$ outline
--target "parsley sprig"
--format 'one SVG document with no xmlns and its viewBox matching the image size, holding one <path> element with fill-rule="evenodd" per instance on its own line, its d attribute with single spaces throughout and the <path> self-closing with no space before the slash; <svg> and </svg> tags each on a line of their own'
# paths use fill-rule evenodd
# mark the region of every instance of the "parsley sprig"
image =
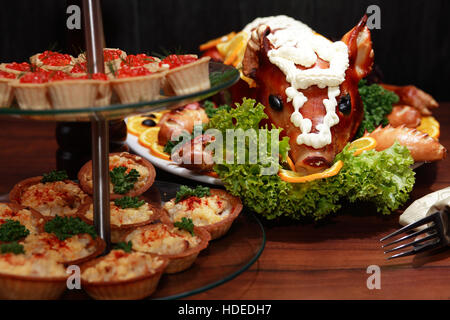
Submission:
<svg viewBox="0 0 450 320">
<path fill-rule="evenodd" d="M 94 226 L 88 224 L 77 217 L 61 217 L 57 216 L 51 220 L 46 223 L 44 227 L 45 232 L 49 233 L 53 233 L 59 240 L 63 241 L 76 235 L 86 233 L 90 235 L 95 239 L 97 236 Z"/>
<path fill-rule="evenodd" d="M 16 255 L 25 253 L 23 245 L 20 244 L 16 242 L 12 242 L 10 243 L 5 243 L 0 245 L 0 252 L 1 254 L 12 253 Z"/>
<path fill-rule="evenodd" d="M 45 174 L 44 172 L 43 177 L 41 180 L 41 183 L 53 182 L 66 180 L 69 179 L 67 172 L 64 170 L 59 171 L 55 170 L 54 170 L 49 173 Z"/>
<path fill-rule="evenodd" d="M 208 118 L 212 118 L 218 111 L 223 110 L 229 111 L 232 108 L 228 105 L 223 105 L 216 107 L 216 105 L 212 102 L 208 100 L 203 103 L 203 104 L 205 111 L 206 115 L 207 113 Z"/>
<path fill-rule="evenodd" d="M 135 169 L 131 169 L 127 175 L 127 168 L 123 166 L 119 166 L 110 171 L 111 182 L 113 185 L 113 192 L 117 194 L 125 194 L 133 189 L 134 185 L 138 180 L 140 176 L 139 172 Z"/>
<path fill-rule="evenodd" d="M 194 230 L 194 225 L 192 219 L 184 217 L 182 217 L 181 221 L 176 222 L 175 221 L 174 226 L 182 230 L 186 230 L 187 231 L 193 236 L 195 235 Z"/>
<path fill-rule="evenodd" d="M 143 200 L 139 200 L 139 198 L 138 197 L 134 197 L 124 196 L 124 197 L 114 200 L 115 205 L 123 209 L 130 208 L 138 208 L 145 204 L 145 201 Z"/>
<path fill-rule="evenodd" d="M 0 241 L 7 242 L 16 241 L 20 239 L 24 238 L 30 234 L 30 231 L 18 221 L 9 219 L 7 219 L 0 227 Z"/>
<path fill-rule="evenodd" d="M 176 203 L 193 196 L 200 198 L 202 197 L 209 196 L 210 194 L 210 187 L 198 186 L 194 189 L 184 185 L 182 185 L 176 195 L 175 202 Z"/>
<path fill-rule="evenodd" d="M 114 247 L 114 250 L 122 250 L 127 253 L 131 253 L 132 251 L 132 242 L 130 241 L 126 242 L 121 242 L 117 243 Z"/>
</svg>

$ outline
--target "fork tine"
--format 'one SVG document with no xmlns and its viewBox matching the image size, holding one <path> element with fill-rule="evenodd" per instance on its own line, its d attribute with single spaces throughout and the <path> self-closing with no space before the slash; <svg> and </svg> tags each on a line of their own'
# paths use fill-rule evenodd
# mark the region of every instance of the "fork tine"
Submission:
<svg viewBox="0 0 450 320">
<path fill-rule="evenodd" d="M 418 247 L 412 249 L 412 250 L 405 252 L 397 254 L 387 258 L 389 260 L 407 256 L 419 253 L 425 251 L 430 250 L 436 248 L 440 246 L 440 239 L 437 239 L 439 240 L 431 243 L 428 243 Z"/>
<path fill-rule="evenodd" d="M 380 239 L 380 241 L 383 241 L 390 238 L 395 236 L 399 234 L 416 228 L 432 221 L 433 221 L 436 215 L 440 213 L 438 212 L 431 215 L 427 216 L 426 217 L 408 225 L 388 235 Z"/>
<path fill-rule="evenodd" d="M 435 227 L 434 225 L 413 233 L 405 236 L 401 238 L 395 240 L 389 243 L 382 246 L 382 248 L 384 248 L 392 245 L 405 240 L 415 237 L 419 235 L 433 230 L 435 231 Z"/>
<path fill-rule="evenodd" d="M 417 240 L 406 244 L 401 245 L 389 250 L 385 251 L 385 253 L 387 253 L 395 251 L 414 245 L 436 238 L 437 234 L 437 232 L 434 233 L 428 236 Z"/>
</svg>

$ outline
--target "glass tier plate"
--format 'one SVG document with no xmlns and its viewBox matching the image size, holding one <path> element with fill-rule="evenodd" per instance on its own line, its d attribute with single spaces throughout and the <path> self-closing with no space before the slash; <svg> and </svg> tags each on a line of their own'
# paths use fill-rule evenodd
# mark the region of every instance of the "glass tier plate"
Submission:
<svg viewBox="0 0 450 320">
<path fill-rule="evenodd" d="M 99 119 L 105 119 L 110 120 L 122 118 L 129 115 L 143 113 L 180 106 L 207 98 L 231 86 L 239 80 L 240 75 L 238 70 L 233 67 L 216 62 L 209 62 L 209 73 L 211 85 L 210 89 L 186 95 L 178 96 L 161 96 L 159 100 L 148 101 L 130 104 L 118 104 L 101 107 L 74 109 L 31 110 L 22 110 L 17 107 L 5 108 L 0 108 L 0 115 L 32 119 L 46 121 L 89 121 Z"/>
<path fill-rule="evenodd" d="M 266 240 L 264 228 L 256 216 L 252 213 L 244 209 L 240 216 L 236 219 L 228 232 L 224 237 L 211 241 L 208 247 L 200 253 L 193 266 L 184 272 L 173 274 L 164 274 L 161 279 L 155 292 L 149 299 L 179 299 L 206 291 L 231 280 L 249 268 L 259 257 L 264 249 Z M 175 197 L 181 185 L 174 183 L 156 181 L 152 187 L 144 194 L 145 198 L 154 205 L 159 207 L 163 203 Z M 66 291 L 62 299 L 89 299 L 88 295 L 81 290 Z"/>
</svg>

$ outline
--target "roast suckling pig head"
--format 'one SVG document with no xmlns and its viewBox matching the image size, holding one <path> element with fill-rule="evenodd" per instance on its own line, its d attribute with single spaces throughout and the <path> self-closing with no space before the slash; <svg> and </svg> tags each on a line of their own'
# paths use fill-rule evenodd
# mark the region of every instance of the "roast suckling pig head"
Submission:
<svg viewBox="0 0 450 320">
<path fill-rule="evenodd" d="M 253 79 L 256 83 L 256 92 L 257 100 L 265 105 L 270 122 L 283 129 L 284 134 L 290 137 L 290 156 L 294 163 L 297 172 L 308 174 L 320 171 L 329 166 L 337 155 L 355 134 L 363 118 L 363 107 L 358 91 L 358 82 L 371 71 L 374 56 L 370 32 L 366 25 L 367 17 L 363 17 L 359 23 L 343 37 L 341 41 L 333 42 L 318 34 L 304 24 L 286 16 L 258 18 L 244 29 L 251 35 L 248 42 L 242 65 L 244 75 Z"/>
</svg>

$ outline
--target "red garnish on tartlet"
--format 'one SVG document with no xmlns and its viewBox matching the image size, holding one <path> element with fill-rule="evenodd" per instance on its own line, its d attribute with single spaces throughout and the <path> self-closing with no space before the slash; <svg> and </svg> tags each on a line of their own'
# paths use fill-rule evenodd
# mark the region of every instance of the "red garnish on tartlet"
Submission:
<svg viewBox="0 0 450 320">
<path fill-rule="evenodd" d="M 49 51 L 44 51 L 43 53 L 38 56 L 39 60 L 46 65 L 55 66 L 65 66 L 70 64 L 71 63 L 71 59 L 70 55 L 66 54 L 62 54 L 57 52 Z"/>
<path fill-rule="evenodd" d="M 130 67 L 139 67 L 156 61 L 155 57 L 148 56 L 145 54 L 140 54 L 136 55 L 128 55 L 126 59 L 125 60 L 121 62 L 121 66 L 125 66 L 126 65 Z"/>
<path fill-rule="evenodd" d="M 49 73 L 47 72 L 39 71 L 37 72 L 31 72 L 27 73 L 23 76 L 20 79 L 20 83 L 33 83 L 37 84 L 44 83 L 48 82 L 49 78 Z"/>
<path fill-rule="evenodd" d="M 26 62 L 20 63 L 13 62 L 13 63 L 8 64 L 7 63 L 6 68 L 18 71 L 24 72 L 29 71 L 31 70 L 31 66 L 30 64 Z"/>
<path fill-rule="evenodd" d="M 134 77 L 151 75 L 153 73 L 144 67 L 131 68 L 126 65 L 117 71 L 116 76 L 118 78 L 123 78 Z"/>
<path fill-rule="evenodd" d="M 169 65 L 170 69 L 171 69 L 185 65 L 194 62 L 198 60 L 199 59 L 194 56 L 190 55 L 177 55 L 173 54 L 168 56 L 160 62 L 160 66 L 164 64 L 165 64 Z"/>
<path fill-rule="evenodd" d="M 81 63 L 76 63 L 70 72 L 73 73 L 86 73 L 87 71 L 87 63 L 85 62 L 79 62 Z"/>
<path fill-rule="evenodd" d="M 120 59 L 122 52 L 121 50 L 115 49 L 105 49 L 104 52 L 104 61 L 107 62 L 118 59 Z"/>
<path fill-rule="evenodd" d="M 0 70 L 0 78 L 13 79 L 17 78 L 16 77 L 14 74 L 3 71 Z"/>
<path fill-rule="evenodd" d="M 55 71 L 50 74 L 49 81 L 55 81 L 70 80 L 74 78 L 70 76 L 70 75 L 64 72 L 60 71 Z"/>
</svg>

